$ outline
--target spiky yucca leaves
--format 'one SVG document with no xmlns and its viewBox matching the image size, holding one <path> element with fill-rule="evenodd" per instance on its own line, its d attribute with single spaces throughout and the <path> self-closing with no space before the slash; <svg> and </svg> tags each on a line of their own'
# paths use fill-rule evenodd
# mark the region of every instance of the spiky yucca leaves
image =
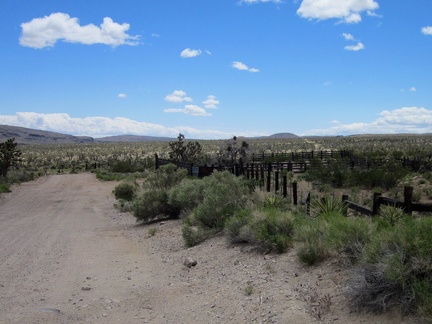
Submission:
<svg viewBox="0 0 432 324">
<path fill-rule="evenodd" d="M 316 198 L 311 201 L 310 209 L 313 216 L 318 217 L 318 216 L 326 218 L 340 215 L 345 215 L 347 210 L 347 205 L 341 200 L 339 200 L 332 196 L 329 195 L 323 198 Z"/>
</svg>

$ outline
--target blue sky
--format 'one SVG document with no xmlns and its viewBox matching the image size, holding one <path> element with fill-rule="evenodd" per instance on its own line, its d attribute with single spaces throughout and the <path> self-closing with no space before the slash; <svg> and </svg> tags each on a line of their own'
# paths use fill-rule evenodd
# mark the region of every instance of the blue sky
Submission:
<svg viewBox="0 0 432 324">
<path fill-rule="evenodd" d="M 188 138 L 217 139 L 238 136 L 258 136 L 286 132 L 302 135 L 342 135 L 372 133 L 432 133 L 432 2 L 428 0 L 404 1 L 352 0 L 63 0 L 0 0 L 1 53 L 0 68 L 0 123 L 78 135 L 101 136 L 127 134 L 176 137 L 181 132 Z"/>
</svg>

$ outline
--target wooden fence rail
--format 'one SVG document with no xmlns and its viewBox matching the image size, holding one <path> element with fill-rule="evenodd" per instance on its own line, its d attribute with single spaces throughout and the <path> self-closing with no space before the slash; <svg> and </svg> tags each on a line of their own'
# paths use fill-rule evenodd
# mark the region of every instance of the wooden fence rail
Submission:
<svg viewBox="0 0 432 324">
<path fill-rule="evenodd" d="M 432 212 L 432 204 L 426 204 L 414 203 L 412 199 L 413 187 L 405 186 L 404 189 L 404 200 L 402 201 L 386 197 L 382 197 L 380 193 L 374 193 L 373 200 L 373 204 L 372 209 L 362 206 L 350 201 L 348 195 L 342 195 L 342 201 L 347 205 L 347 209 L 351 209 L 356 211 L 364 215 L 369 216 L 375 216 L 379 214 L 380 208 L 383 205 L 387 205 L 402 209 L 406 214 L 411 214 L 415 211 L 420 212 Z"/>
</svg>

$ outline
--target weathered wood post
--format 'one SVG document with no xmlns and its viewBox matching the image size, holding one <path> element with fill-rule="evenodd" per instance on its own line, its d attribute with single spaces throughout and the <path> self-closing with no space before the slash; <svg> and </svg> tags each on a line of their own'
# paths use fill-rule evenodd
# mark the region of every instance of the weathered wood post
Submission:
<svg viewBox="0 0 432 324">
<path fill-rule="evenodd" d="M 412 214 L 412 209 L 413 209 L 412 205 L 413 187 L 405 186 L 404 189 L 404 212 L 407 214 Z"/>
<path fill-rule="evenodd" d="M 271 170 L 272 168 L 271 163 L 268 163 L 267 176 L 267 185 L 266 190 L 267 188 L 267 192 L 270 192 L 271 182 Z"/>
<path fill-rule="evenodd" d="M 159 167 L 159 161 L 158 156 L 159 155 L 155 154 L 155 169 L 158 169 Z"/>
<path fill-rule="evenodd" d="M 283 175 L 283 197 L 286 198 L 287 196 L 287 175 Z"/>
<path fill-rule="evenodd" d="M 310 207 L 311 197 L 310 192 L 309 192 L 306 199 L 306 213 L 309 217 L 310 215 Z"/>
<path fill-rule="evenodd" d="M 293 182 L 292 184 L 293 196 L 293 205 L 297 205 L 298 203 L 298 199 L 297 186 L 297 182 Z"/>
<path fill-rule="evenodd" d="M 380 196 L 381 198 L 381 193 L 374 193 L 373 198 L 372 216 L 375 216 L 379 214 L 380 205 L 379 200 Z"/>
<path fill-rule="evenodd" d="M 279 190 L 279 172 L 277 169 L 275 172 L 275 192 L 276 194 Z"/>
<path fill-rule="evenodd" d="M 344 211 L 344 216 L 347 217 L 348 215 L 348 203 L 347 203 L 349 199 L 349 196 L 347 195 L 342 195 L 342 203 L 347 206 L 343 209 Z"/>
<path fill-rule="evenodd" d="M 264 166 L 262 163 L 260 166 L 260 183 L 262 189 L 264 186 Z"/>
</svg>

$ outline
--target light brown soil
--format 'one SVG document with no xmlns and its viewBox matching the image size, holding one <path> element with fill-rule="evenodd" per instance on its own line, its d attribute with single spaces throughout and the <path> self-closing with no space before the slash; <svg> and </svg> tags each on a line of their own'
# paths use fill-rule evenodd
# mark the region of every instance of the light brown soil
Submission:
<svg viewBox="0 0 432 324">
<path fill-rule="evenodd" d="M 264 255 L 246 246 L 229 246 L 223 236 L 217 236 L 193 248 L 185 248 L 181 236 L 181 220 L 162 222 L 145 226 L 137 224 L 130 214 L 118 212 L 113 206 L 115 202 L 112 191 L 116 183 L 99 181 L 91 174 L 49 176 L 14 187 L 12 193 L 0 196 L 0 323 L 256 323 L 396 323 L 413 323 L 417 321 L 394 314 L 379 316 L 348 313 L 344 295 L 345 271 L 333 262 L 317 267 L 304 267 L 298 261 L 294 251 L 279 255 Z M 197 260 L 197 265 L 191 268 L 184 267 L 183 262 L 187 256 Z M 155 235 L 151 236 L 150 228 L 155 228 Z"/>
</svg>

